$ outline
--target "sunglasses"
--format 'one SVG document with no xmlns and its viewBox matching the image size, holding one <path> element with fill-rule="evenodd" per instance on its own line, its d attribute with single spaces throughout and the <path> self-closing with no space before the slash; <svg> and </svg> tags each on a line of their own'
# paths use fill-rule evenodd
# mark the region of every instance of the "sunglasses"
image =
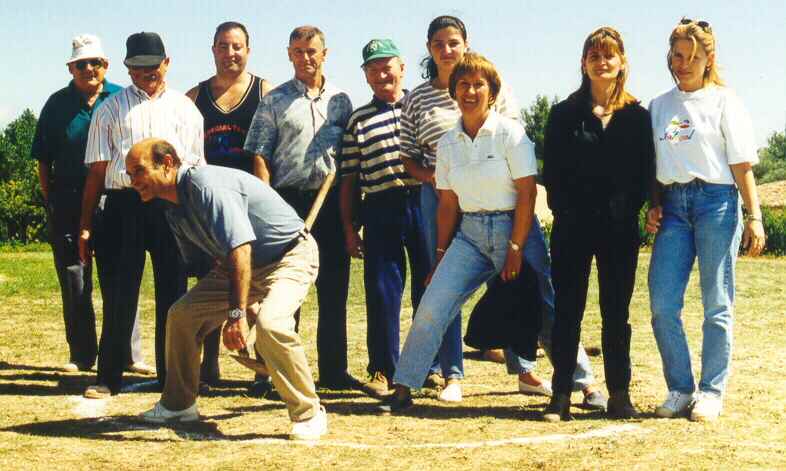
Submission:
<svg viewBox="0 0 786 471">
<path fill-rule="evenodd" d="M 680 24 L 683 25 L 694 24 L 701 28 L 704 32 L 711 33 L 712 29 L 708 22 L 703 20 L 695 21 L 691 19 L 685 18 L 680 19 Z"/>
<path fill-rule="evenodd" d="M 101 68 L 104 66 L 104 62 L 100 59 L 86 59 L 84 60 L 79 60 L 74 63 L 76 69 L 81 71 L 85 70 L 88 64 L 92 66 L 93 69 Z"/>
</svg>

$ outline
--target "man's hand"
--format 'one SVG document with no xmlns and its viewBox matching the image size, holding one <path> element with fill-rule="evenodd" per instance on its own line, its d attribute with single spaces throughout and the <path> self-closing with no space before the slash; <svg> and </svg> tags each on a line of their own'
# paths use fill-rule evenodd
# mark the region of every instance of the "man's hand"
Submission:
<svg viewBox="0 0 786 471">
<path fill-rule="evenodd" d="M 363 258 L 364 250 L 364 246 L 363 241 L 358 231 L 353 230 L 345 230 L 345 239 L 346 249 L 349 255 L 354 258 Z"/>
<path fill-rule="evenodd" d="M 647 219 L 645 227 L 646 231 L 652 234 L 657 233 L 660 227 L 660 222 L 662 218 L 662 206 L 656 206 L 651 208 L 647 212 Z"/>
<path fill-rule="evenodd" d="M 246 348 L 246 344 L 245 340 L 248 335 L 249 329 L 245 318 L 241 318 L 233 321 L 227 321 L 224 326 L 222 332 L 222 336 L 223 342 L 226 348 L 232 351 L 236 351 Z"/>
<path fill-rule="evenodd" d="M 522 264 L 522 255 L 521 251 L 515 251 L 510 247 L 507 253 L 506 260 L 500 275 L 503 281 L 506 282 L 512 281 L 518 277 L 520 273 Z"/>
<path fill-rule="evenodd" d="M 82 263 L 86 265 L 89 263 L 92 256 L 92 251 L 90 248 L 89 243 L 91 235 L 89 230 L 85 229 L 81 229 L 78 241 L 79 257 Z"/>
</svg>

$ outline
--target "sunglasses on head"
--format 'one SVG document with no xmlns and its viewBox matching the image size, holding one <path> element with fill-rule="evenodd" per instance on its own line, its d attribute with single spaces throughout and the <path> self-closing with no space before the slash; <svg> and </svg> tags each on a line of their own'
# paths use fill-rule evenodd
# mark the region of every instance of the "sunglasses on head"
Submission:
<svg viewBox="0 0 786 471">
<path fill-rule="evenodd" d="M 711 34 L 712 30 L 710 24 L 706 21 L 702 20 L 696 21 L 686 18 L 680 20 L 680 25 L 694 24 L 701 28 L 704 31 Z"/>
<path fill-rule="evenodd" d="M 74 63 L 76 69 L 81 71 L 85 69 L 89 63 L 94 69 L 103 67 L 104 64 L 102 60 L 96 58 L 94 59 L 89 59 L 79 60 Z"/>
</svg>

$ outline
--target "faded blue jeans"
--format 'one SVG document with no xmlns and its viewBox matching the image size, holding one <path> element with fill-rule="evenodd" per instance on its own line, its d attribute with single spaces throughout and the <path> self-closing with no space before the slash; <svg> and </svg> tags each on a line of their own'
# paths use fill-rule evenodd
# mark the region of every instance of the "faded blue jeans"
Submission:
<svg viewBox="0 0 786 471">
<path fill-rule="evenodd" d="M 403 348 L 394 379 L 394 383 L 413 388 L 420 388 L 428 374 L 430 361 L 439 350 L 444 334 L 455 321 L 461 319 L 461 307 L 476 290 L 502 270 L 508 250 L 508 242 L 511 233 L 513 216 L 512 212 L 486 214 L 464 213 L 460 223 L 460 228 L 438 266 L 421 300 Z"/>
<path fill-rule="evenodd" d="M 670 185 L 663 193 L 663 215 L 660 228 L 655 239 L 649 273 L 649 287 L 653 329 L 662 360 L 668 390 L 689 393 L 696 391 L 688 345 L 681 318 L 686 288 L 694 261 L 698 259 L 701 292 L 704 312 L 700 391 L 722 396 L 729 376 L 732 345 L 733 308 L 736 260 L 741 238 L 741 210 L 735 185 L 710 184 L 697 179 L 685 184 Z"/>
</svg>

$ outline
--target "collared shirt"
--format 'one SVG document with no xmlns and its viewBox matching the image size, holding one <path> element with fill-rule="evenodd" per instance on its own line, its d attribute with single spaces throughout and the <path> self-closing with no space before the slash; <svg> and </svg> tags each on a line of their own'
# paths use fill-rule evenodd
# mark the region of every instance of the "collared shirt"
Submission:
<svg viewBox="0 0 786 471">
<path fill-rule="evenodd" d="M 721 184 L 735 184 L 730 165 L 747 162 L 754 164 L 759 160 L 750 116 L 739 98 L 730 87 L 709 86 L 693 92 L 684 92 L 676 88 L 652 100 L 650 106 L 656 154 L 657 180 L 662 184 L 685 183 L 697 178 L 710 183 Z"/>
<path fill-rule="evenodd" d="M 464 131 L 461 120 L 439 140 L 437 151 L 437 159 L 435 172 L 436 188 L 442 190 L 452 190 L 458 197 L 460 209 L 465 212 L 513 210 L 516 204 L 517 193 L 513 180 L 537 174 L 537 166 L 533 144 L 529 139 L 520 123 L 491 111 L 473 141 Z"/>
<path fill-rule="evenodd" d="M 136 143 L 146 138 L 163 138 L 172 144 L 183 162 L 188 165 L 204 165 L 203 118 L 191 100 L 181 93 L 167 88 L 158 97 L 152 98 L 144 91 L 132 84 L 107 99 L 96 112 L 90 128 L 85 159 L 86 165 L 104 161 L 109 162 L 106 171 L 105 188 L 109 190 L 129 188 L 131 184 L 130 177 L 126 174 L 125 158 L 131 147 Z"/>
<path fill-rule="evenodd" d="M 416 186 L 421 183 L 410 176 L 404 168 L 399 156 L 400 117 L 403 106 L 403 99 L 391 104 L 374 97 L 370 103 L 354 111 L 351 116 L 344 135 L 340 165 L 340 176 L 359 174 L 360 189 L 365 193 L 374 193 L 393 188 L 408 186 Z"/>
<path fill-rule="evenodd" d="M 271 171 L 271 182 L 273 187 L 306 190 L 318 189 L 329 173 L 336 171 L 336 159 L 339 155 L 343 132 L 352 111 L 352 104 L 347 94 L 325 81 L 319 95 L 314 98 L 307 96 L 307 88 L 300 80 L 293 79 L 275 88 L 263 98 L 255 114 L 244 146 L 246 151 L 264 156 Z"/>
<path fill-rule="evenodd" d="M 121 89 L 118 85 L 104 80 L 102 89 L 91 108 L 72 81 L 64 88 L 51 95 L 42 109 L 36 128 L 31 154 L 35 159 L 53 165 L 53 180 L 80 180 L 86 176 L 86 169 L 84 165 L 85 151 L 91 119 L 95 111 L 107 97 Z"/>
<path fill-rule="evenodd" d="M 195 260 L 201 251 L 214 259 L 224 259 L 235 248 L 246 243 L 251 243 L 253 265 L 258 267 L 269 264 L 281 256 L 292 241 L 304 227 L 304 223 L 290 206 L 271 187 L 254 176 L 236 169 L 209 165 L 198 167 L 181 167 L 177 174 L 177 192 L 179 204 L 168 204 L 166 214 L 167 219 L 186 263 Z"/>
<path fill-rule="evenodd" d="M 448 89 L 435 88 L 430 82 L 425 82 L 413 90 L 406 98 L 401 121 L 400 156 L 414 160 L 427 167 L 435 166 L 437 144 L 444 134 L 454 127 L 461 114 L 457 104 L 450 96 Z M 493 108 L 500 115 L 520 121 L 520 109 L 510 88 L 504 82 Z"/>
</svg>

